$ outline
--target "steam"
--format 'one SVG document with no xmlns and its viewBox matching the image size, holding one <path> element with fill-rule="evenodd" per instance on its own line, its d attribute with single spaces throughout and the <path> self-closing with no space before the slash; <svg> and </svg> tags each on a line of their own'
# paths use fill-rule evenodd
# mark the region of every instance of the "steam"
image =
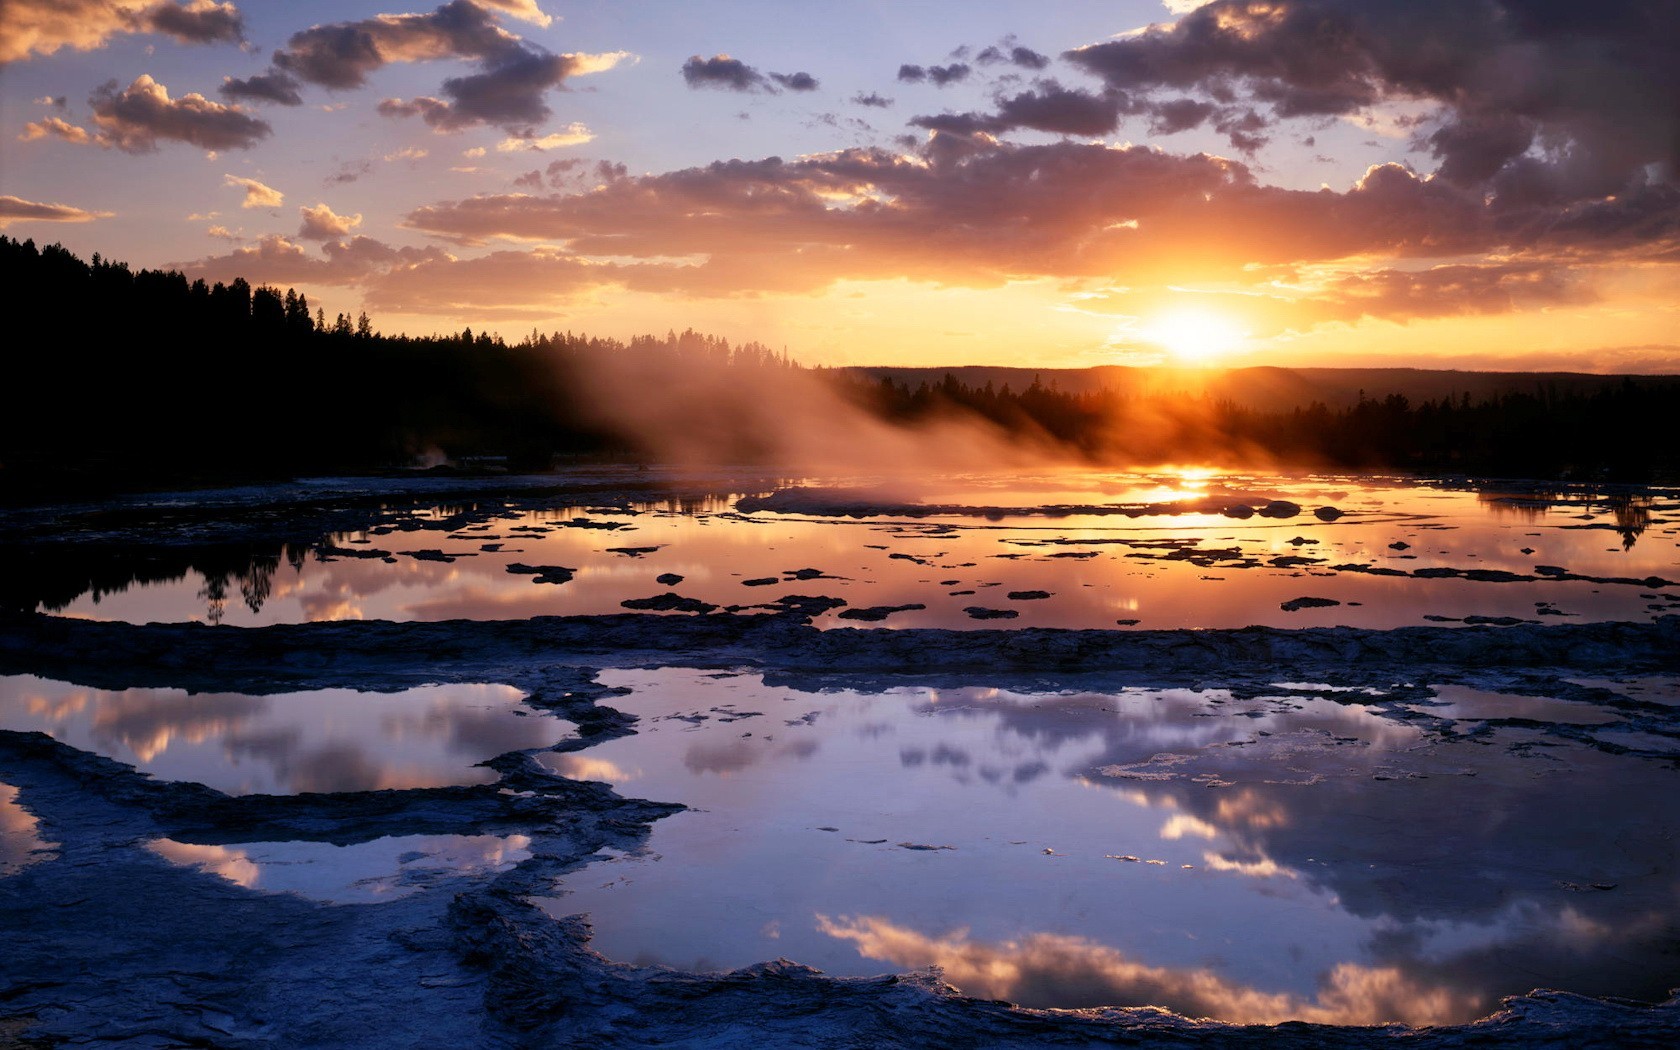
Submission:
<svg viewBox="0 0 1680 1050">
<path fill-rule="evenodd" d="M 570 378 L 592 423 L 622 433 L 651 458 L 678 466 L 751 463 L 790 471 L 905 475 L 928 471 L 954 471 L 1041 466 L 1068 460 L 1049 438 L 1039 433 L 1014 434 L 971 414 L 954 414 L 911 425 L 894 424 L 847 398 L 825 374 L 782 364 L 726 364 L 708 356 L 660 351 L 649 353 L 632 351 L 580 355 Z"/>
</svg>

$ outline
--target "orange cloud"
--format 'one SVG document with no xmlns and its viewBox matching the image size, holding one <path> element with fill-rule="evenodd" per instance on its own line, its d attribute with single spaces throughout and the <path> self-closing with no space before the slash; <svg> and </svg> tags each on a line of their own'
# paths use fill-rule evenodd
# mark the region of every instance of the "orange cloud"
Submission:
<svg viewBox="0 0 1680 1050">
<path fill-rule="evenodd" d="M 50 55 L 61 49 L 88 50 L 102 47 L 111 37 L 124 34 L 156 32 L 166 34 L 183 43 L 237 42 L 243 38 L 243 19 L 235 4 L 201 0 L 171 3 L 167 0 L 9 0 L 0 7 L 0 63 L 19 61 L 35 55 Z"/>
</svg>

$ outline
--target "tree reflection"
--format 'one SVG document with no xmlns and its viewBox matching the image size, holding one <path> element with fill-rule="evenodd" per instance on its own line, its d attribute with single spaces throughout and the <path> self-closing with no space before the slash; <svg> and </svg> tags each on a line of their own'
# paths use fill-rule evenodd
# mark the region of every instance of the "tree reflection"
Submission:
<svg viewBox="0 0 1680 1050">
<path fill-rule="evenodd" d="M 1589 514 L 1596 512 L 1611 514 L 1614 525 L 1562 526 L 1568 528 L 1611 528 L 1621 536 L 1623 550 L 1631 550 L 1650 524 L 1653 501 L 1651 495 L 1621 491 L 1606 491 L 1593 488 L 1536 487 L 1518 491 L 1486 490 L 1477 492 L 1477 500 L 1496 516 L 1514 515 L 1527 522 L 1538 523 L 1554 511 L 1576 510 Z"/>
</svg>

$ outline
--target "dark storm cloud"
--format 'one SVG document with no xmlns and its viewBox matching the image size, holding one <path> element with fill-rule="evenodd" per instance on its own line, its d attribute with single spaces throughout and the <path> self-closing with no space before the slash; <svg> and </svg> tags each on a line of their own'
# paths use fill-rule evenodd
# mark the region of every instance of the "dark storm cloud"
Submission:
<svg viewBox="0 0 1680 1050">
<path fill-rule="evenodd" d="M 219 91 L 227 98 L 245 101 L 265 102 L 289 106 L 299 106 L 303 103 L 298 81 L 283 72 L 272 70 L 245 78 L 226 77 Z"/>
<path fill-rule="evenodd" d="M 236 106 L 223 105 L 194 93 L 172 100 L 165 86 L 142 74 L 126 89 L 119 90 L 117 81 L 110 81 L 95 91 L 89 100 L 98 132 L 94 139 L 101 145 L 135 153 L 156 150 L 160 140 L 182 141 L 206 150 L 247 149 L 271 133 L 271 125 Z"/>
<path fill-rule="evenodd" d="M 1487 184 L 1514 206 L 1605 196 L 1642 179 L 1647 165 L 1658 164 L 1670 180 L 1680 162 L 1680 5 L 1668 0 L 1626 0 L 1596 4 L 1471 0 L 1216 0 L 1169 24 L 1067 52 L 1066 59 L 1125 92 L 1242 92 L 1280 118 L 1354 114 L 1389 100 L 1422 100 L 1440 103 L 1440 128 L 1424 139 L 1441 163 L 1441 175 L 1464 186 Z"/>
</svg>

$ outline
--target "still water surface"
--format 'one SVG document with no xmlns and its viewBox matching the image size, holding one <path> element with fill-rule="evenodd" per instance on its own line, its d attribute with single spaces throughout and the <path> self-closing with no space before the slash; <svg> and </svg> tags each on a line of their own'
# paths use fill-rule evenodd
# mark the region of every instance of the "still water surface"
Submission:
<svg viewBox="0 0 1680 1050">
<path fill-rule="evenodd" d="M 511 686 L 486 684 L 428 685 L 385 694 L 337 688 L 268 695 L 193 693 L 178 689 L 144 688 L 110 691 L 23 675 L 0 677 L 0 730 L 43 732 L 72 747 L 120 761 L 164 780 L 196 782 L 235 795 L 374 790 L 492 783 L 499 774 L 476 764 L 509 751 L 551 746 L 572 733 L 572 724 L 521 705 L 524 694 Z"/>
<path fill-rule="evenodd" d="M 752 609 L 791 595 L 823 595 L 848 603 L 817 617 L 817 626 L 1163 628 L 1350 625 L 1377 628 L 1478 618 L 1644 620 L 1680 609 L 1680 499 L 1673 493 L 1469 489 L 1373 477 L 1267 477 L 1189 471 L 1178 473 L 944 478 L 916 485 L 857 478 L 813 479 L 766 502 L 747 492 L 701 500 L 648 500 L 534 509 L 518 502 L 388 510 L 367 528 L 228 566 L 208 558 L 170 574 L 137 569 L 131 582 L 89 587 L 35 607 L 62 615 L 134 622 L 206 620 L 237 625 L 344 619 L 498 619 L 624 612 L 625 602 L 676 594 L 710 610 Z"/>
<path fill-rule="evenodd" d="M 613 783 L 621 793 L 686 803 L 691 810 L 658 822 L 644 851 L 611 855 L 567 878 L 549 911 L 592 916 L 596 948 L 611 958 L 691 969 L 727 969 L 781 956 L 834 973 L 860 975 L 936 965 L 964 992 L 1042 1006 L 1149 1004 L 1236 1021 L 1453 1022 L 1485 1015 L 1503 996 L 1541 987 L 1659 999 L 1680 980 L 1680 872 L 1678 737 L 1658 745 L 1668 760 L 1612 754 L 1597 747 L 1643 746 L 1614 705 L 1443 687 L 1422 699 L 1290 684 L 1248 699 L 1215 689 L 1022 692 L 985 688 L 810 692 L 767 684 L 758 676 L 671 670 L 610 673 L 604 680 L 635 690 L 613 703 L 642 717 L 639 734 L 547 760 L 557 772 Z M 1552 718 L 1581 729 L 1573 740 L 1534 726 Z"/>
</svg>

